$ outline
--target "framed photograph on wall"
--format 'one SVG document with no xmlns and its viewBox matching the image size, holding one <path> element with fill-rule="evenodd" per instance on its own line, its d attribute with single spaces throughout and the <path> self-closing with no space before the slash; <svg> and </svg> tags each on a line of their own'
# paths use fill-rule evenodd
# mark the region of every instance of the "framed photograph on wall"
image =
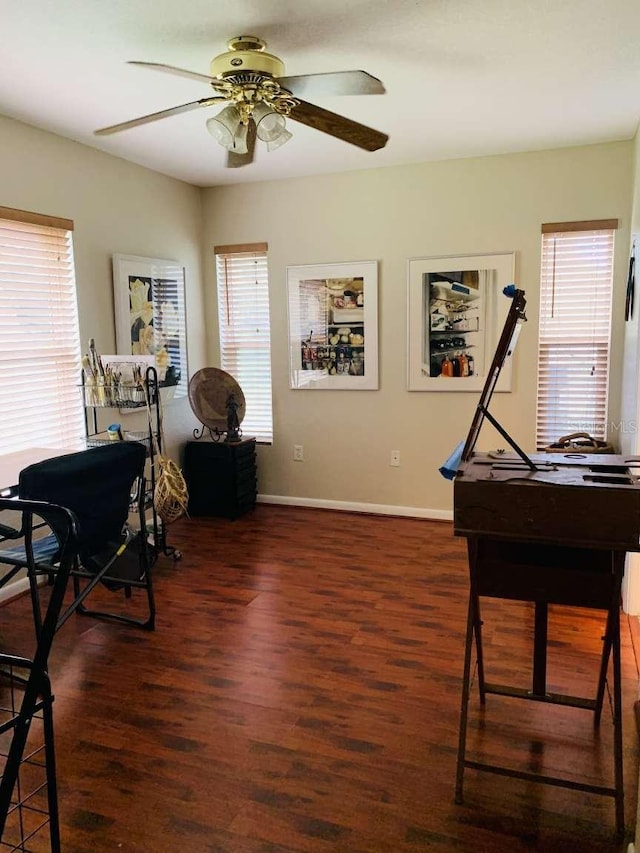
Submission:
<svg viewBox="0 0 640 853">
<path fill-rule="evenodd" d="M 290 387 L 294 389 L 378 390 L 377 260 L 287 267 L 287 278 L 290 366 Z"/>
<path fill-rule="evenodd" d="M 117 254 L 113 258 L 114 306 L 115 313 L 117 350 L 119 355 L 154 356 L 160 388 L 175 388 L 174 395 L 178 397 L 187 395 L 188 371 L 186 340 L 185 271 L 176 261 Z M 162 398 L 168 399 L 166 392 Z"/>
<path fill-rule="evenodd" d="M 493 254 L 450 256 L 410 259 L 408 269 L 408 389 L 416 391 L 481 391 L 511 303 L 510 298 L 503 295 L 503 288 L 515 281 L 515 252 Z M 504 363 L 495 391 L 510 391 L 512 377 L 511 358 Z"/>
</svg>

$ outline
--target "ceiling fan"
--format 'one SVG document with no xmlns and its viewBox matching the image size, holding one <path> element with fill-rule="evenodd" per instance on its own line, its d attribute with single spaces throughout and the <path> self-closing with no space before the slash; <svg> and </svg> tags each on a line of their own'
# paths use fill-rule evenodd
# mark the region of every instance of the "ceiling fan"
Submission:
<svg viewBox="0 0 640 853">
<path fill-rule="evenodd" d="M 97 130 L 95 135 L 107 135 L 202 107 L 208 107 L 218 103 L 229 102 L 222 112 L 206 121 L 207 129 L 228 152 L 227 167 L 245 166 L 253 161 L 256 137 L 266 143 L 269 151 L 287 142 L 293 136 L 286 128 L 287 117 L 368 151 L 374 151 L 386 146 L 388 135 L 303 100 L 300 96 L 384 94 L 385 90 L 380 80 L 361 70 L 334 72 L 296 76 L 284 76 L 284 64 L 279 58 L 265 51 L 266 43 L 256 36 L 238 36 L 228 41 L 228 51 L 214 58 L 210 65 L 210 76 L 161 63 L 132 61 L 131 64 L 206 82 L 213 88 L 214 95 Z"/>
</svg>

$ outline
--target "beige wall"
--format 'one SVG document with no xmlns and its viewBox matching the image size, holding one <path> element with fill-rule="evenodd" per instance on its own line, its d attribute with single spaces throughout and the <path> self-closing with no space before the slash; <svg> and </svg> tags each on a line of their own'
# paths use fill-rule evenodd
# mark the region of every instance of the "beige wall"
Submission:
<svg viewBox="0 0 640 853">
<path fill-rule="evenodd" d="M 438 467 L 468 429 L 478 396 L 470 393 L 406 392 L 406 316 L 407 260 L 412 257 L 517 251 L 517 284 L 527 292 L 529 321 L 519 340 L 512 393 L 495 395 L 491 411 L 525 449 L 534 449 L 534 433 L 540 228 L 542 222 L 611 217 L 620 218 L 616 255 L 611 419 L 619 420 L 622 347 L 622 316 L 629 236 L 633 143 L 616 143 L 570 149 L 423 164 L 311 178 L 214 188 L 204 191 L 204 265 L 211 364 L 216 364 L 215 276 L 212 260 L 213 245 L 268 240 L 271 305 L 275 435 L 273 447 L 259 447 L 259 493 L 302 499 L 416 509 L 425 514 L 447 514 L 452 508 L 452 486 L 438 474 Z M 285 280 L 287 265 L 365 260 L 379 260 L 379 330 L 380 386 L 378 392 L 289 390 Z M 479 446 L 504 446 L 504 442 L 485 426 Z M 303 444 L 305 462 L 292 461 L 293 444 Z M 400 450 L 401 467 L 389 467 L 390 450 Z"/>
<path fill-rule="evenodd" d="M 623 453 L 640 453 L 640 435 L 638 430 L 640 401 L 638 391 L 638 383 L 640 371 L 640 268 L 636 268 L 636 291 L 633 315 L 629 322 L 625 323 L 621 415 L 622 424 L 626 427 L 621 433 Z M 636 136 L 634 143 L 633 171 L 631 180 L 633 193 L 630 234 L 630 238 L 625 248 L 630 253 L 634 237 L 636 241 L 636 257 L 640 259 L 640 131 Z"/>
<path fill-rule="evenodd" d="M 626 454 L 640 454 L 640 396 L 639 392 L 640 372 L 640 267 L 636 267 L 636 292 L 633 316 L 624 326 L 624 344 L 621 419 L 624 428 L 621 432 L 621 449 Z M 633 194 L 631 220 L 631 234 L 625 248 L 630 252 L 634 236 L 636 240 L 636 258 L 640 260 L 640 130 L 634 140 L 632 187 Z M 634 553 L 627 556 L 627 567 L 623 587 L 623 600 L 625 612 L 640 615 L 640 554 Z M 640 850 L 640 837 L 636 837 L 636 850 Z"/>
<path fill-rule="evenodd" d="M 115 337 L 111 259 L 114 252 L 180 260 L 185 266 L 188 325 L 188 349 L 190 369 L 198 369 L 206 363 L 206 333 L 202 310 L 201 237 L 202 215 L 200 190 L 180 182 L 87 147 L 0 116 L 0 205 L 69 218 L 75 222 L 74 245 L 81 339 L 83 348 L 93 336 L 100 352 L 115 353 Z M 186 398 L 167 407 L 166 424 L 168 443 L 176 452 L 181 436 L 186 436 L 192 427 L 193 417 Z"/>
</svg>

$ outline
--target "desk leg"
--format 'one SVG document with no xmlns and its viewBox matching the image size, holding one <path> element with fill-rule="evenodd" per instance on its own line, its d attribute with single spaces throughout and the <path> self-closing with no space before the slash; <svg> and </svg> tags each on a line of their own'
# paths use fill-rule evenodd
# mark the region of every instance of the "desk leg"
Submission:
<svg viewBox="0 0 640 853">
<path fill-rule="evenodd" d="M 548 606 L 546 602 L 535 602 L 534 634 L 533 670 L 532 689 L 533 695 L 543 697 L 546 695 L 546 680 L 548 617 Z"/>
<path fill-rule="evenodd" d="M 619 617 L 620 599 L 622 579 L 624 571 L 625 553 L 612 552 L 612 570 L 615 580 L 612 596 L 609 606 L 606 623 L 597 691 L 594 723 L 596 727 L 599 725 L 601 716 L 608 668 L 611 651 L 616 635 L 619 641 Z"/>
<path fill-rule="evenodd" d="M 595 705 L 594 724 L 597 728 L 600 722 L 610 656 L 613 658 L 613 681 L 612 685 L 613 699 L 614 773 L 616 829 L 621 838 L 624 834 L 624 791 L 623 768 L 622 713 L 622 692 L 620 646 L 620 598 L 625 559 L 625 552 L 612 552 L 612 570 L 615 580 L 606 622 L 599 678 Z"/>
<path fill-rule="evenodd" d="M 597 690 L 594 719 L 594 726 L 598 727 L 600 723 L 607 677 L 608 666 L 612 648 L 615 642 L 615 635 L 611 610 L 607 616 L 605 634 L 603 638 L 603 648 Z"/>
<path fill-rule="evenodd" d="M 460 717 L 459 738 L 455 792 L 455 802 L 460 805 L 463 801 L 463 781 L 466 744 L 466 737 L 468 717 L 468 707 L 470 688 L 471 654 L 475 625 L 475 610 L 472 593 L 469 599 L 465 648 L 462 693 Z"/>
<path fill-rule="evenodd" d="M 616 827 L 619 835 L 622 836 L 624 832 L 624 798 L 623 765 L 622 718 L 622 700 L 621 677 L 620 644 L 619 615 L 619 606 L 616 605 L 613 617 L 613 672 L 614 740 L 614 762 Z"/>
<path fill-rule="evenodd" d="M 467 539 L 468 551 L 468 557 L 470 573 L 470 607 L 472 610 L 472 617 L 473 631 L 475 638 L 479 696 L 481 705 L 484 705 L 486 696 L 483 657 L 483 648 L 481 630 L 482 622 L 480 614 L 480 603 L 476 585 L 478 554 L 478 540 L 474 538 Z"/>
</svg>

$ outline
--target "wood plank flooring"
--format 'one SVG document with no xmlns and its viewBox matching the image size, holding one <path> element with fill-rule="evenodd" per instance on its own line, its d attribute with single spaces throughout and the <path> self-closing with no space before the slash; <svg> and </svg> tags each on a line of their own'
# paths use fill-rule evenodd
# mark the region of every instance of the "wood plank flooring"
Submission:
<svg viewBox="0 0 640 853">
<path fill-rule="evenodd" d="M 622 851 L 623 845 L 615 840 L 613 799 L 466 770 L 464 805 L 453 803 L 468 582 L 465 541 L 453 538 L 449 523 L 260 505 L 240 520 L 184 519 L 170 526 L 169 541 L 184 552 L 180 563 L 161 557 L 155 571 L 158 617 L 155 633 L 74 615 L 55 638 L 50 669 L 53 684 L 63 853 L 325 853 L 364 853 L 545 851 Z M 590 712 L 490 696 L 482 714 L 473 690 L 467 755 L 607 785 L 612 784 L 611 715 L 607 701 L 600 730 L 595 733 Z M 591 696 L 595 690 L 604 618 L 601 612 L 552 607 L 550 623 L 549 690 Z M 483 601 L 487 679 L 528 686 L 534 610 L 526 604 Z M 638 770 L 634 714 L 638 680 L 627 620 L 622 625 L 626 805 L 627 825 L 633 828 Z M 0 610 L 0 649 L 25 654 L 33 644 L 28 601 L 20 598 Z M 100 591 L 111 603 L 114 593 Z"/>
</svg>

